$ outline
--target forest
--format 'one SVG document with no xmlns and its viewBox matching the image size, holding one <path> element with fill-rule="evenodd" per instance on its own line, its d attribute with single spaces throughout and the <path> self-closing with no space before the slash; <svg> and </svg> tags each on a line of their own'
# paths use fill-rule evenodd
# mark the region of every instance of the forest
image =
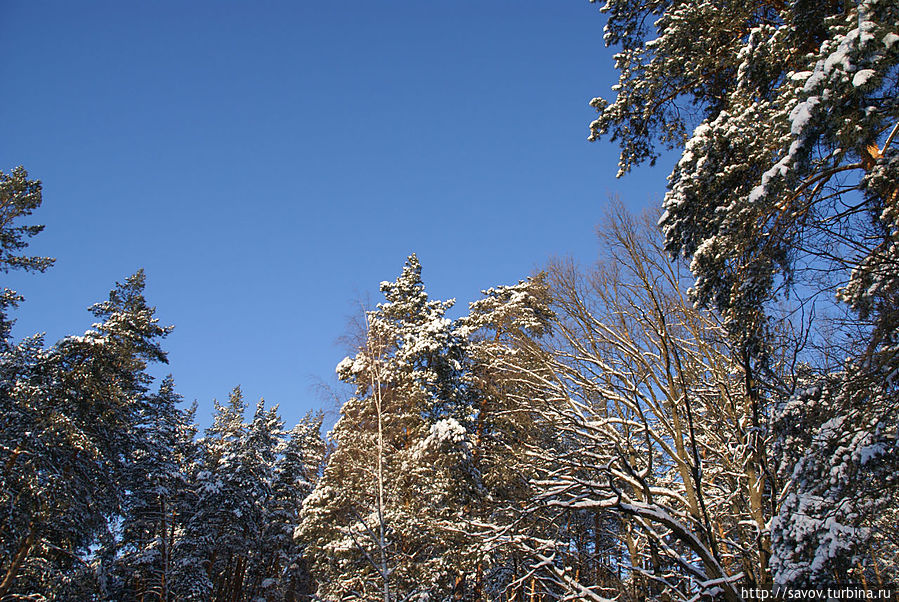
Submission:
<svg viewBox="0 0 899 602">
<path fill-rule="evenodd" d="M 380 285 L 381 298 L 349 327 L 353 350 L 335 369 L 349 393 L 332 427 L 318 411 L 286 426 L 275 405 L 250 404 L 237 386 L 203 430 L 171 377 L 156 381 L 149 372 L 168 360 L 163 341 L 171 331 L 145 296 L 145 273 L 130 274 L 89 310 L 96 321 L 88 331 L 53 342 L 11 336 L 15 308 L 26 300 L 4 287 L 0 303 L 0 601 L 443 601 L 738 601 L 845 585 L 872 596 L 899 583 L 899 2 L 895 0 L 773 1 L 605 0 L 603 43 L 613 50 L 618 79 L 613 98 L 594 98 L 590 138 L 620 145 L 619 177 L 671 150 L 679 154 L 660 208 L 637 215 L 615 200 L 598 216 L 597 263 L 585 267 L 566 259 L 548 260 L 540 271 L 482 292 L 459 317 L 450 318 L 453 302 L 430 298 L 415 253 Z M 41 233 L 42 184 L 20 166 L 0 173 L 0 272 L 45 272 L 55 259 L 28 254 L 29 239 Z"/>
</svg>

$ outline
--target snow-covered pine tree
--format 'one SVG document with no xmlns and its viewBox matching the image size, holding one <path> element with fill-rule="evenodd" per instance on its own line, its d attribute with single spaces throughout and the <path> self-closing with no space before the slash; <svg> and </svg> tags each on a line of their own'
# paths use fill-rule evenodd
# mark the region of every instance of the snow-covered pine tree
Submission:
<svg viewBox="0 0 899 602">
<path fill-rule="evenodd" d="M 34 337 L 14 346 L 10 340 L 10 332 L 13 322 L 6 313 L 23 298 L 14 291 L 4 288 L 0 292 L 0 413 L 0 463 L 4 467 L 0 475 L 0 505 L 4 518 L 0 531 L 0 592 L 10 591 L 37 538 L 37 530 L 32 528 L 32 513 L 23 509 L 21 489 L 36 486 L 33 467 L 37 462 L 28 462 L 28 455 L 34 453 L 37 438 L 31 438 L 41 410 L 28 402 L 16 386 L 20 382 L 40 384 L 46 355 L 41 337 Z M 18 224 L 20 218 L 29 216 L 42 202 L 40 181 L 29 180 L 25 169 L 17 166 L 10 175 L 0 171 L 0 272 L 5 273 L 17 269 L 43 271 L 53 263 L 52 259 L 19 255 L 28 245 L 28 239 L 41 231 L 43 226 L 23 226 Z"/>
<path fill-rule="evenodd" d="M 330 600 L 359 600 L 447 599 L 473 565 L 469 547 L 461 544 L 465 503 L 476 495 L 477 477 L 466 471 L 473 429 L 473 413 L 463 377 L 465 360 L 464 342 L 444 315 L 453 302 L 429 301 L 421 279 L 421 266 L 416 256 L 410 255 L 397 281 L 380 283 L 386 301 L 366 315 L 366 331 L 356 354 L 343 360 L 336 369 L 340 378 L 356 387 L 355 395 L 345 403 L 331 435 L 336 445 L 320 482 L 305 503 L 298 537 L 308 543 L 307 553 L 318 582 L 318 596 Z"/>
<path fill-rule="evenodd" d="M 0 503 L 3 518 L 0 540 L 3 573 L 0 579 L 0 593 L 17 592 L 47 592 L 51 586 L 49 580 L 30 567 L 42 538 L 48 538 L 54 546 L 65 541 L 60 533 L 51 535 L 41 531 L 41 525 L 50 522 L 56 512 L 52 505 L 65 495 L 52 485 L 58 463 L 68 455 L 64 452 L 56 456 L 55 450 L 65 448 L 66 438 L 64 429 L 52 427 L 44 414 L 47 404 L 47 393 L 50 388 L 50 360 L 40 338 L 35 338 L 7 348 L 0 362 L 0 445 L 3 471 L 0 475 Z"/>
<path fill-rule="evenodd" d="M 474 436 L 471 443 L 471 461 L 483 485 L 483 493 L 468 515 L 471 538 L 480 538 L 484 552 L 478 559 L 475 574 L 468 577 L 460 593 L 467 599 L 494 599 L 503 595 L 525 597 L 531 559 L 513 546 L 501 545 L 507 530 L 527 531 L 536 536 L 544 532 L 542 524 L 522 518 L 521 510 L 535 494 L 531 480 L 536 476 L 534 452 L 552 446 L 556 431 L 545 428 L 533 405 L 520 403 L 524 369 L 540 372 L 541 366 L 528 365 L 525 358 L 534 356 L 529 352 L 549 330 L 554 316 L 549 307 L 549 293 L 543 273 L 510 286 L 499 286 L 483 291 L 483 296 L 469 304 L 469 314 L 459 320 L 459 332 L 468 338 L 470 394 L 475 403 Z"/>
<path fill-rule="evenodd" d="M 599 116 L 592 126 L 592 139 L 607 135 L 621 142 L 621 173 L 656 154 L 655 141 L 681 150 L 681 157 L 670 178 L 661 221 L 669 251 L 691 257 L 695 299 L 720 309 L 732 337 L 742 348 L 748 390 L 761 410 L 767 390 L 780 404 L 781 448 L 794 450 L 780 471 L 790 485 L 781 515 L 773 522 L 775 579 L 783 584 L 804 585 L 831 581 L 837 573 L 875 581 L 899 575 L 896 529 L 885 519 L 899 503 L 899 442 L 899 382 L 899 149 L 899 4 L 893 0 L 861 0 L 857 2 L 634 2 L 608 0 L 602 10 L 609 14 L 605 43 L 621 48 L 615 59 L 620 75 L 614 102 L 594 99 Z M 770 382 L 770 332 L 784 328 L 791 330 L 802 360 L 819 375 L 794 392 L 791 383 Z M 818 313 L 810 337 L 798 318 Z M 786 315 L 772 303 L 782 292 L 789 295 Z M 790 417 L 802 416 L 806 436 L 798 436 Z M 808 448 L 801 454 L 794 447 L 804 438 Z M 839 319 L 821 320 L 826 310 Z"/>
<path fill-rule="evenodd" d="M 28 245 L 28 239 L 40 233 L 45 226 L 39 225 L 18 225 L 19 220 L 32 214 L 42 203 L 41 181 L 28 179 L 27 171 L 21 166 L 13 169 L 9 175 L 0 170 L 0 273 L 7 273 L 12 270 L 19 270 L 43 272 L 55 262 L 54 258 L 22 255 L 21 253 Z M 14 291 L 4 288 L 0 292 L 0 349 L 7 350 L 10 331 L 13 323 L 7 315 L 8 309 L 17 305 L 23 299 Z"/>
<path fill-rule="evenodd" d="M 0 597 L 13 594 L 53 596 L 57 599 L 86 599 L 85 586 L 92 595 L 107 596 L 108 573 L 114 547 L 111 520 L 120 514 L 128 469 L 127 462 L 142 436 L 136 427 L 151 378 L 146 372 L 148 361 L 166 362 L 166 357 L 158 343 L 171 329 L 160 326 L 143 295 L 144 277 L 140 271 L 111 291 L 108 300 L 90 308 L 101 320 L 82 336 L 64 338 L 49 350 L 39 349 L 37 341 L 27 341 L 5 357 L 3 396 L 15 426 L 4 464 L 4 575 L 0 584 Z"/>
</svg>

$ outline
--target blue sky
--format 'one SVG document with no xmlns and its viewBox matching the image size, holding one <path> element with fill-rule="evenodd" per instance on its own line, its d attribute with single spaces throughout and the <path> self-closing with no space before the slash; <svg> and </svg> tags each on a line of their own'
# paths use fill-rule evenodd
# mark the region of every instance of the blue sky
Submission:
<svg viewBox="0 0 899 602">
<path fill-rule="evenodd" d="M 616 181 L 617 149 L 611 142 L 587 143 L 591 97 L 609 94 L 614 80 L 611 52 L 602 45 L 603 16 L 587 0 L 314 2 L 58 2 L 7 0 L 0 16 L 0 76 L 5 83 L 0 110 L 0 170 L 21 164 L 44 183 L 44 204 L 33 221 L 48 226 L 32 245 L 33 253 L 58 257 L 57 265 L 44 275 L 8 275 L 4 284 L 27 296 L 17 316 L 16 337 L 43 331 L 51 341 L 91 326 L 86 307 L 104 297 L 113 284 L 143 266 L 148 274 L 147 296 L 163 321 L 177 327 L 166 343 L 171 363 L 155 373 L 172 372 L 181 395 L 198 401 L 200 424 L 208 424 L 212 398 L 223 399 L 239 383 L 248 397 L 278 403 L 288 424 L 313 407 L 336 409 L 315 391 L 316 382 L 333 383 L 333 368 L 346 352 L 338 340 L 364 297 L 377 301 L 377 283 L 395 278 L 409 252 L 418 252 L 429 293 L 436 298 L 455 297 L 462 308 L 484 288 L 524 278 L 552 255 L 570 255 L 589 263 L 596 252 L 594 228 L 610 195 L 617 194 L 636 210 L 660 202 L 668 166 L 642 170 Z"/>
</svg>

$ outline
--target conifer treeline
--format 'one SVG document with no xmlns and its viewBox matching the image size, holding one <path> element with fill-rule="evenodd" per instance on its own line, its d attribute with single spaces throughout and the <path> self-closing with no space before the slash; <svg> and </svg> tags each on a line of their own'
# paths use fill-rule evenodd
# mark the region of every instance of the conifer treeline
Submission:
<svg viewBox="0 0 899 602">
<path fill-rule="evenodd" d="M 13 343 L 7 309 L 22 299 L 15 292 L 4 288 L 2 315 L 3 332 L 0 371 L 0 600 L 307 600 L 312 586 L 301 546 L 293 537 L 301 504 L 319 478 L 325 454 L 321 413 L 310 413 L 287 432 L 276 410 L 259 403 L 249 422 L 244 418 L 247 407 L 239 388 L 234 389 L 226 406 L 216 404 L 213 425 L 198 439 L 193 408 L 185 409 L 170 377 L 155 386 L 147 372 L 149 362 L 167 362 L 161 343 L 172 328 L 161 326 L 143 295 L 144 275 L 141 270 L 111 290 L 108 299 L 90 308 L 97 321 L 84 335 L 67 337 L 47 347 L 39 336 Z M 41 185 L 20 168 L 7 175 L 0 172 L 0 271 L 19 269 L 44 271 L 54 260 L 22 255 L 28 239 L 42 229 L 18 223 L 41 204 Z"/>
</svg>

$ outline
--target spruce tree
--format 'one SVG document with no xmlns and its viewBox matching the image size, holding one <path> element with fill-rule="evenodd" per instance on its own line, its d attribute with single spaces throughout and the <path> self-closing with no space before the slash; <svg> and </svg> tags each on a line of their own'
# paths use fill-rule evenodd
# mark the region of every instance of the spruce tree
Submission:
<svg viewBox="0 0 899 602">
<path fill-rule="evenodd" d="M 187 492 L 196 452 L 193 439 L 196 431 L 193 421 L 196 405 L 185 411 L 178 407 L 183 398 L 174 391 L 174 383 L 169 375 L 160 385 L 158 392 L 146 398 L 138 427 L 141 433 L 139 446 L 133 450 L 125 486 L 127 494 L 123 508 L 117 554 L 118 597 L 147 601 L 167 601 L 173 599 L 171 590 L 175 563 L 174 548 L 175 542 L 191 509 Z"/>
<path fill-rule="evenodd" d="M 263 401 L 258 402 L 251 421 L 243 420 L 247 406 L 240 388 L 236 386 L 225 405 L 216 403 L 213 423 L 198 442 L 199 452 L 195 471 L 187 486 L 187 505 L 173 552 L 175 560 L 173 599 L 226 601 L 299 600 L 310 593 L 311 584 L 302 541 L 294 540 L 293 534 L 299 523 L 300 507 L 317 480 L 324 459 L 325 447 L 320 432 L 322 416 L 310 413 L 288 434 L 282 430 L 283 424 L 276 407 L 266 409 Z"/>
<path fill-rule="evenodd" d="M 241 389 L 237 387 L 231 392 L 227 405 L 214 403 L 215 412 L 212 425 L 205 431 L 205 436 L 198 441 L 200 448 L 197 470 L 192 482 L 193 510 L 186 522 L 183 535 L 176 544 L 175 553 L 178 559 L 175 576 L 174 592 L 179 600 L 210 600 L 229 587 L 235 563 L 247 549 L 241 517 L 251 498 L 237 477 L 240 466 L 240 448 L 248 430 L 243 418 L 247 407 Z"/>
<path fill-rule="evenodd" d="M 321 433 L 323 413 L 309 411 L 296 426 L 287 433 L 287 438 L 282 440 L 274 469 L 271 500 L 269 506 L 269 517 L 264 528 L 265 554 L 268 577 L 261 583 L 265 598 L 292 601 L 307 599 L 312 593 L 312 580 L 302 540 L 294 539 L 294 533 L 299 525 L 302 505 L 317 483 L 325 460 L 326 447 Z"/>
</svg>

